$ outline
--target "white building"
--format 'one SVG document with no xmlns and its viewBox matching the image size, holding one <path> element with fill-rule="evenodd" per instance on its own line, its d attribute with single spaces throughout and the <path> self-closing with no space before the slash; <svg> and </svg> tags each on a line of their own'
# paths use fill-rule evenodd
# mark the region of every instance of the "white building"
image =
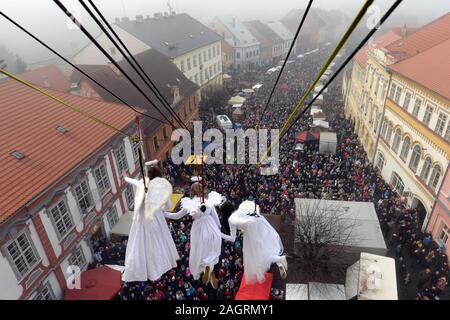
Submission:
<svg viewBox="0 0 450 320">
<path fill-rule="evenodd" d="M 294 34 L 288 29 L 287 29 L 285 25 L 279 21 L 272 21 L 266 23 L 269 28 L 273 30 L 283 41 L 282 48 L 283 46 L 283 54 L 287 54 L 292 43 L 294 39 Z M 296 53 L 296 46 L 294 46 L 292 51 L 292 55 Z"/>
<path fill-rule="evenodd" d="M 133 21 L 127 18 L 117 19 L 113 27 L 133 55 L 135 55 L 152 48 L 167 56 L 183 73 L 189 79 L 200 86 L 201 90 L 206 88 L 217 89 L 222 88 L 222 66 L 221 37 L 187 14 L 155 14 L 153 18 L 138 15 Z M 79 65 L 100 64 L 107 64 L 108 62 L 93 44 L 89 44 L 73 57 L 74 61 Z M 101 34 L 97 39 L 103 47 L 109 48 L 110 53 L 116 60 L 122 60 L 122 55 L 112 45 L 105 35 Z M 158 75 L 148 75 L 152 78 Z"/>
<path fill-rule="evenodd" d="M 252 68 L 260 64 L 260 44 L 253 35 L 246 27 L 246 26 L 235 17 L 231 16 L 222 16 L 218 17 L 215 17 L 209 25 L 210 28 L 225 39 L 225 41 L 234 49 L 234 67 L 237 69 L 245 69 Z"/>
</svg>

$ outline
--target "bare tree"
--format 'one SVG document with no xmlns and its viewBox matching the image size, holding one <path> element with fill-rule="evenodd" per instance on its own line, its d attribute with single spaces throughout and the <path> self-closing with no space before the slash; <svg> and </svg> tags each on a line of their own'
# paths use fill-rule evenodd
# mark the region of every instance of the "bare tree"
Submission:
<svg viewBox="0 0 450 320">
<path fill-rule="evenodd" d="M 294 272 L 298 272 L 302 282 L 308 282 L 312 281 L 334 283 L 343 283 L 345 279 L 346 268 L 350 265 L 344 261 L 348 249 L 358 241 L 353 233 L 356 224 L 355 220 L 349 218 L 348 207 L 340 206 L 333 203 L 329 204 L 319 200 L 310 200 L 308 201 L 302 201 L 297 209 L 300 213 L 296 219 L 294 225 L 294 236 L 295 246 L 293 251 L 290 255 Z"/>
</svg>

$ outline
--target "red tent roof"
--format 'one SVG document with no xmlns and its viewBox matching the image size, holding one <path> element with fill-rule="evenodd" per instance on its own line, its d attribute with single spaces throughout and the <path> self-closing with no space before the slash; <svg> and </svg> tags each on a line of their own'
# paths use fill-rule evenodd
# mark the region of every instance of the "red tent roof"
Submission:
<svg viewBox="0 0 450 320">
<path fill-rule="evenodd" d="M 297 138 L 297 140 L 305 142 L 319 139 L 319 134 L 320 133 L 309 130 L 310 131 L 304 131 L 299 133 L 296 138 Z"/>
<path fill-rule="evenodd" d="M 121 288 L 121 272 L 106 266 L 102 266 L 102 267 L 86 271 L 81 273 L 81 289 L 66 289 L 64 296 L 65 300 L 109 300 L 113 299 Z"/>
</svg>

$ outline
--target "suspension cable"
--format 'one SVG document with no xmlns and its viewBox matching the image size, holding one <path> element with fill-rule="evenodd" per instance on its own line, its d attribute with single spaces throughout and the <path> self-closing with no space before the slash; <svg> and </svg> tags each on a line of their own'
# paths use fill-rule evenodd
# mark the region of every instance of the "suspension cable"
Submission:
<svg viewBox="0 0 450 320">
<path fill-rule="evenodd" d="M 370 5 L 375 1 L 373 0 L 366 0 L 366 1 L 355 17 L 351 24 L 333 51 L 325 64 L 324 64 L 316 78 L 310 86 L 303 96 L 300 101 L 291 113 L 284 124 L 280 132 L 277 136 L 274 142 L 272 142 L 265 154 L 260 161 L 261 162 L 266 159 L 274 145 L 279 144 L 280 138 L 285 132 L 288 126 L 290 125 L 293 118 L 298 112 L 302 107 L 306 99 L 314 88 L 331 63 L 337 55 L 357 26 L 360 21 L 361 21 Z"/>
<path fill-rule="evenodd" d="M 84 2 L 83 0 L 79 0 L 80 3 L 108 38 L 119 51 L 121 54 L 143 81 L 145 84 L 169 113 L 173 117 L 187 129 L 187 127 L 178 115 L 163 96 L 156 86 L 137 61 L 125 45 L 121 40 L 95 5 L 91 0 L 89 2 L 100 17 L 127 52 L 130 57 L 136 65 L 136 66 L 132 63 L 128 57 L 122 49 L 112 37 L 102 24 L 90 9 Z M 139 70 L 135 67 L 137 66 Z M 144 79 L 143 74 L 145 77 Z"/>
<path fill-rule="evenodd" d="M 175 126 L 172 123 L 166 116 L 147 95 L 133 80 L 123 69 L 111 56 L 96 40 L 86 29 L 59 0 L 52 0 L 76 25 L 91 41 L 110 61 L 128 80 L 146 99 L 163 117 L 167 121 L 173 126 Z M 180 122 L 179 125 L 182 126 Z"/>
<path fill-rule="evenodd" d="M 260 125 L 262 120 L 271 100 L 273 94 L 281 77 L 282 74 L 292 50 L 296 42 L 298 36 L 301 30 L 307 15 L 314 0 L 310 0 L 301 20 L 294 37 L 293 42 L 292 42 L 286 57 L 284 61 L 281 69 L 276 79 L 274 86 L 273 86 L 267 101 L 264 109 L 259 118 L 258 123 L 258 128 Z"/>
<path fill-rule="evenodd" d="M 0 11 L 0 15 L 2 16 L 14 25 L 47 49 L 60 58 L 65 62 L 81 73 L 103 89 L 107 92 L 113 96 L 126 106 L 131 109 L 135 112 L 141 115 L 157 121 L 161 123 L 168 124 L 168 123 L 147 114 L 141 112 L 126 102 L 110 90 L 96 80 L 80 68 L 59 53 L 33 34 L 11 18 L 4 13 Z"/>
</svg>

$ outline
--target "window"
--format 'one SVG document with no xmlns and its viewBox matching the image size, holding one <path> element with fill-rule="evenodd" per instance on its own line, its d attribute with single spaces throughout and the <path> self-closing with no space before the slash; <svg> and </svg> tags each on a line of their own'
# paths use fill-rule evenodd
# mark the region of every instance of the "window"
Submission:
<svg viewBox="0 0 450 320">
<path fill-rule="evenodd" d="M 94 173 L 99 191 L 101 197 L 103 197 L 110 189 L 110 184 L 105 164 L 104 163 L 94 170 Z"/>
<path fill-rule="evenodd" d="M 389 145 L 390 143 L 390 142 L 392 135 L 393 128 L 391 124 L 390 126 L 389 124 L 388 129 L 385 139 L 386 137 L 386 141 L 388 142 Z"/>
<path fill-rule="evenodd" d="M 203 61 L 205 61 L 206 63 L 207 59 L 207 52 L 206 49 L 203 53 Z"/>
<path fill-rule="evenodd" d="M 205 73 L 204 71 L 205 75 L 205 81 L 208 81 L 208 69 L 205 69 Z"/>
<path fill-rule="evenodd" d="M 119 219 L 119 218 L 116 207 L 114 204 L 109 210 L 107 213 L 107 219 L 111 230 L 114 226 L 115 226 Z"/>
<path fill-rule="evenodd" d="M 410 138 L 408 137 L 407 136 L 404 140 L 400 154 L 400 157 L 405 163 L 408 156 L 410 147 Z"/>
<path fill-rule="evenodd" d="M 216 74 L 217 72 L 217 67 L 215 63 L 213 67 L 213 71 L 214 73 L 212 74 Z"/>
<path fill-rule="evenodd" d="M 191 61 L 189 56 L 187 59 L 187 67 L 188 71 L 191 70 Z"/>
<path fill-rule="evenodd" d="M 421 178 L 424 182 L 427 182 L 428 177 L 431 170 L 431 166 L 432 162 L 430 158 L 428 156 L 425 160 L 423 165 L 422 168 L 420 176 Z"/>
<path fill-rule="evenodd" d="M 83 214 L 87 213 L 91 208 L 92 207 L 92 203 L 89 189 L 88 185 L 86 181 L 82 181 L 79 185 L 75 187 L 75 192 L 79 206 Z"/>
<path fill-rule="evenodd" d="M 216 47 L 214 47 L 212 48 L 213 52 L 213 57 L 216 57 Z"/>
<path fill-rule="evenodd" d="M 378 156 L 376 162 L 376 166 L 380 171 L 381 172 L 383 168 L 385 161 L 384 156 L 380 153 L 378 153 Z"/>
<path fill-rule="evenodd" d="M 37 264 L 40 259 L 35 248 L 25 230 L 15 239 L 6 245 L 7 252 L 11 260 L 12 265 L 18 278 L 21 279 Z"/>
<path fill-rule="evenodd" d="M 440 234 L 438 238 L 441 243 L 445 245 L 446 244 L 450 234 L 450 228 L 447 226 L 445 225 L 444 224 Z"/>
<path fill-rule="evenodd" d="M 396 84 L 392 83 L 391 86 L 389 93 L 389 98 L 393 100 L 395 95 L 396 89 L 397 88 Z"/>
<path fill-rule="evenodd" d="M 394 134 L 394 138 L 392 146 L 392 149 L 396 154 L 398 151 L 401 139 L 401 133 L 400 129 L 397 129 Z"/>
<path fill-rule="evenodd" d="M 68 260 L 70 266 L 78 266 L 82 271 L 84 268 L 87 264 L 86 259 L 82 250 L 81 246 L 76 248 L 75 248 Z"/>
<path fill-rule="evenodd" d="M 47 282 L 47 283 L 37 290 L 37 292 L 33 299 L 34 300 L 56 300 L 56 298 L 52 289 L 50 285 L 51 284 Z"/>
<path fill-rule="evenodd" d="M 163 127 L 163 134 L 164 140 L 168 140 L 168 136 L 166 127 Z"/>
<path fill-rule="evenodd" d="M 184 61 L 182 61 L 184 60 L 180 61 L 180 69 L 182 72 L 186 72 L 185 71 Z"/>
<path fill-rule="evenodd" d="M 198 82 L 198 75 L 197 72 L 194 76 L 194 81 L 196 84 L 200 84 Z"/>
<path fill-rule="evenodd" d="M 137 162 L 139 159 L 139 152 L 140 144 L 138 143 L 134 143 L 132 144 L 133 152 L 133 157 L 135 162 Z"/>
<path fill-rule="evenodd" d="M 380 83 L 380 79 L 378 76 L 374 91 L 374 95 L 377 96 L 379 88 Z"/>
<path fill-rule="evenodd" d="M 403 108 L 407 110 L 408 110 L 409 105 L 411 100 L 411 94 L 410 92 L 406 92 L 403 104 Z"/>
<path fill-rule="evenodd" d="M 419 145 L 416 145 L 413 149 L 412 154 L 409 165 L 409 168 L 415 173 L 416 173 L 420 159 L 421 155 L 421 149 Z"/>
<path fill-rule="evenodd" d="M 433 106 L 429 105 L 427 105 L 423 119 L 423 122 L 427 125 L 429 125 L 431 118 L 432 114 L 434 110 Z"/>
<path fill-rule="evenodd" d="M 156 136 L 155 135 L 153 139 L 154 145 L 155 150 L 158 150 L 160 146 L 159 143 L 159 142 Z"/>
<path fill-rule="evenodd" d="M 438 119 L 435 129 L 435 131 L 438 135 L 442 135 L 443 131 L 445 127 L 445 125 L 447 121 L 447 115 L 443 113 L 440 113 Z"/>
<path fill-rule="evenodd" d="M 382 137 L 386 137 L 387 130 L 387 126 L 388 126 L 385 118 L 382 124 L 381 133 L 380 133 Z"/>
<path fill-rule="evenodd" d="M 430 180 L 428 185 L 434 190 L 436 190 L 436 188 L 438 185 L 441 174 L 441 170 L 439 165 L 435 165 L 433 168 L 431 175 Z"/>
<path fill-rule="evenodd" d="M 128 165 L 125 152 L 124 145 L 122 144 L 114 151 L 119 173 L 119 175 L 120 175 L 124 174 L 122 173 L 128 171 Z"/>
<path fill-rule="evenodd" d="M 450 121 L 448 125 L 447 124 L 447 129 L 445 135 L 444 134 L 444 139 L 445 139 L 450 142 Z"/>
<path fill-rule="evenodd" d="M 53 222 L 55 229 L 57 233 L 58 239 L 62 239 L 74 226 L 72 218 L 70 213 L 67 209 L 67 207 L 64 200 L 62 200 L 56 205 L 50 209 L 51 218 Z"/>
<path fill-rule="evenodd" d="M 200 83 L 199 84 L 203 83 L 203 74 L 200 70 L 199 76 L 200 74 Z"/>
<path fill-rule="evenodd" d="M 202 64 L 202 57 L 200 52 L 198 55 L 199 64 Z"/>
<path fill-rule="evenodd" d="M 134 196 L 133 187 L 129 184 L 128 184 L 124 191 L 125 195 L 126 202 L 127 204 L 127 208 L 131 211 L 135 210 L 134 209 Z"/>
<path fill-rule="evenodd" d="M 212 59 L 211 58 L 211 48 L 209 48 L 208 51 L 208 60 Z"/>
<path fill-rule="evenodd" d="M 114 47 L 110 47 L 110 51 L 111 55 L 115 55 L 116 53 L 116 48 Z"/>
<path fill-rule="evenodd" d="M 418 98 L 416 98 L 415 101 L 414 107 L 412 113 L 412 115 L 416 117 L 417 118 L 419 113 L 422 102 L 422 100 Z"/>
<path fill-rule="evenodd" d="M 211 77 L 213 73 L 212 72 L 212 66 L 209 66 L 209 74 Z"/>
<path fill-rule="evenodd" d="M 398 105 L 399 103 L 402 90 L 402 88 L 398 86 L 397 85 L 397 89 L 395 95 L 394 100 Z"/>
<path fill-rule="evenodd" d="M 404 188 L 404 184 L 402 180 L 399 175 L 395 172 L 393 172 L 392 175 L 391 182 L 391 186 L 395 189 L 401 194 L 403 194 Z"/>
<path fill-rule="evenodd" d="M 197 55 L 194 55 L 193 58 L 193 66 L 196 67 L 197 65 Z"/>
<path fill-rule="evenodd" d="M 236 58 L 239 59 L 240 59 L 240 52 L 237 52 L 236 54 Z"/>
</svg>

